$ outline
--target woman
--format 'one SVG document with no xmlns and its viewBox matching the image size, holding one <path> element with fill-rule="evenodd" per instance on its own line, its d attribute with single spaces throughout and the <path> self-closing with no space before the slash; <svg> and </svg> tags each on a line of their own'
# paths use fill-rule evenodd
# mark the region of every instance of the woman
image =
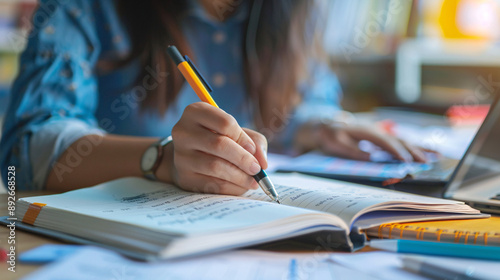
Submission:
<svg viewBox="0 0 500 280">
<path fill-rule="evenodd" d="M 369 155 L 359 150 L 357 143 L 363 139 L 369 140 L 403 160 L 424 160 L 421 151 L 379 133 L 359 128 L 327 124 L 320 120 L 331 119 L 339 109 L 340 90 L 336 78 L 318 58 L 315 30 L 318 12 L 311 1 L 174 0 L 124 1 L 97 0 L 87 1 L 44 0 L 33 18 L 34 27 L 26 49 L 22 55 L 20 73 L 12 88 L 12 99 L 3 130 L 1 161 L 3 170 L 10 166 L 16 166 L 18 188 L 65 190 L 89 186 L 125 176 L 142 176 L 178 185 L 186 190 L 238 195 L 258 186 L 251 176 L 267 166 L 267 138 L 273 146 L 282 149 L 294 148 L 302 151 L 318 148 L 328 153 L 367 161 Z M 190 55 L 214 87 L 213 97 L 224 111 L 199 102 L 174 65 L 166 56 L 165 48 L 174 43 L 182 52 Z M 173 141 L 158 141 L 171 134 Z"/>
</svg>

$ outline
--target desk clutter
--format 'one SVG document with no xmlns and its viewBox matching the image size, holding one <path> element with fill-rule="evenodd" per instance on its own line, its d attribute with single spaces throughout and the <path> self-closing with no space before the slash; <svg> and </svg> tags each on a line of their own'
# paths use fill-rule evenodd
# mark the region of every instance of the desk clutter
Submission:
<svg viewBox="0 0 500 280">
<path fill-rule="evenodd" d="M 500 247 L 500 218 L 484 214 L 462 202 L 421 196 L 346 182 L 319 178 L 304 175 L 275 173 L 271 175 L 284 205 L 273 203 L 261 190 L 251 191 L 241 197 L 187 193 L 173 186 L 136 178 L 125 178 L 87 188 L 56 195 L 23 198 L 17 201 L 17 228 L 68 242 L 94 246 L 58 247 L 47 247 L 20 255 L 20 261 L 27 263 L 52 262 L 25 279 L 53 279 L 62 274 L 67 279 L 147 279 L 151 278 L 198 279 L 200 274 L 206 279 L 359 279 L 416 279 L 441 278 L 451 276 L 457 279 L 497 279 L 496 270 L 500 262 L 496 260 L 484 260 L 480 249 L 465 257 L 434 256 L 427 253 L 411 254 L 379 251 L 350 254 L 337 251 L 355 251 L 366 246 L 367 240 L 388 239 L 412 240 L 450 244 L 485 246 L 488 254 Z M 290 239 L 298 240 L 326 251 L 311 250 L 306 253 L 278 253 L 243 249 L 249 246 Z M 281 163 L 289 166 L 290 158 L 283 156 Z M 313 160 L 315 166 L 321 161 Z"/>
<path fill-rule="evenodd" d="M 17 203 L 18 228 L 62 240 L 94 246 L 61 245 L 40 247 L 19 255 L 22 263 L 50 263 L 24 279 L 52 279 L 64 272 L 65 279 L 146 279 L 160 275 L 176 279 L 197 279 L 201 273 L 206 279 L 227 279 L 237 275 L 237 279 L 390 279 L 397 277 L 403 279 L 427 279 L 445 271 L 454 275 L 469 275 L 470 269 L 463 272 L 464 266 L 456 266 L 456 258 L 377 251 L 351 254 L 338 251 L 354 251 L 367 245 L 366 240 L 394 238 L 445 242 L 449 244 L 480 244 L 498 250 L 498 233 L 500 218 L 483 214 L 461 202 L 421 196 L 345 182 L 318 178 L 296 174 L 271 174 L 281 195 L 283 206 L 273 202 L 260 190 L 251 191 L 241 197 L 188 193 L 173 186 L 137 178 L 120 179 L 89 188 L 76 190 L 61 194 L 22 198 Z M 298 240 L 318 249 L 299 253 L 282 253 L 244 249 L 251 245 L 266 244 L 278 240 Z M 500 262 L 482 259 L 474 254 L 475 259 L 459 258 L 474 267 L 482 267 L 485 271 L 474 270 L 479 279 L 492 279 L 488 273 Z"/>
<path fill-rule="evenodd" d="M 250 250 L 240 250 L 174 261 L 142 262 L 128 259 L 112 251 L 90 246 L 81 246 L 79 250 L 70 249 L 73 253 L 27 276 L 23 280 L 38 280 L 61 279 L 61 275 L 66 280 L 101 279 L 174 279 L 178 280 L 199 279 L 201 274 L 207 280 L 232 279 L 249 280 L 284 279 L 294 280 L 299 279 L 338 279 L 342 280 L 359 279 L 398 279 L 421 280 L 432 278 L 443 279 L 498 279 L 497 269 L 500 262 L 460 258 L 433 257 L 391 253 L 381 251 L 351 254 L 343 253 L 280 253 Z"/>
</svg>

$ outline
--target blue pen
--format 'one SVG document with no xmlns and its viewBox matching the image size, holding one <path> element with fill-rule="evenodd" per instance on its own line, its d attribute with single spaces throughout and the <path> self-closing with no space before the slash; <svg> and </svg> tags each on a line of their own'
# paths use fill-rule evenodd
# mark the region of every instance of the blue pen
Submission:
<svg viewBox="0 0 500 280">
<path fill-rule="evenodd" d="M 294 280 L 298 279 L 297 268 L 297 260 L 295 259 L 291 259 L 289 269 L 289 275 L 288 279 L 293 280 Z"/>
<path fill-rule="evenodd" d="M 370 247 L 383 250 L 401 253 L 408 253 L 445 256 L 495 260 L 500 260 L 500 247 L 479 245 L 462 244 L 439 242 L 434 242 L 415 240 L 405 240 L 385 239 L 383 240 L 371 240 L 369 244 Z"/>
</svg>

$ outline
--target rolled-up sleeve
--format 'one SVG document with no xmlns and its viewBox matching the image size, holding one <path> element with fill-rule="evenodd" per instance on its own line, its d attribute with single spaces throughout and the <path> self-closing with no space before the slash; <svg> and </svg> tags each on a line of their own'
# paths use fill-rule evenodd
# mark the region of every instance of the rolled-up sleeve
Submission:
<svg viewBox="0 0 500 280">
<path fill-rule="evenodd" d="M 276 143 L 286 150 L 293 149 L 293 142 L 296 132 L 302 125 L 311 121 L 332 120 L 341 109 L 341 104 L 342 92 L 341 87 L 336 75 L 326 64 L 317 62 L 311 62 L 309 66 L 311 70 L 310 78 L 299 85 L 299 92 L 301 93 L 302 101 L 284 120 L 286 125 L 284 130 L 277 136 Z"/>
<path fill-rule="evenodd" d="M 7 170 L 7 166 L 14 166 L 16 170 L 17 188 L 27 190 L 42 189 L 53 164 L 74 141 L 86 135 L 105 133 L 98 126 L 94 115 L 97 104 L 97 85 L 94 69 L 99 53 L 100 47 L 94 22 L 92 9 L 93 1 L 53 0 L 42 0 L 33 18 L 33 29 L 29 35 L 27 46 L 20 59 L 20 72 L 11 89 L 11 99 L 3 127 L 0 157 L 2 170 Z M 2 176 L 5 184 L 6 177 Z"/>
</svg>

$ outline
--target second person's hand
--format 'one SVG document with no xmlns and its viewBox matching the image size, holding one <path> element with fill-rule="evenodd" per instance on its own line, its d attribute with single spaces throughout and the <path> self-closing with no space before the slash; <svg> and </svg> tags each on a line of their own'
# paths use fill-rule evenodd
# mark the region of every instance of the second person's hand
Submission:
<svg viewBox="0 0 500 280">
<path fill-rule="evenodd" d="M 356 126 L 329 126 L 325 125 L 321 129 L 318 140 L 320 148 L 326 153 L 352 159 L 370 161 L 370 154 L 360 149 L 358 144 L 362 140 L 366 140 L 371 142 L 377 146 L 393 155 L 395 158 L 405 162 L 426 162 L 426 157 L 424 153 L 424 149 L 409 144 L 404 141 L 397 138 L 368 127 Z"/>
<path fill-rule="evenodd" d="M 298 144 L 298 148 L 303 151 L 318 149 L 327 154 L 335 156 L 357 160 L 370 161 L 370 154 L 360 149 L 359 142 L 363 140 L 369 141 L 377 146 L 393 155 L 397 159 L 406 162 L 426 162 L 426 157 L 424 152 L 435 152 L 412 145 L 395 137 L 386 134 L 373 128 L 353 125 L 333 125 L 318 123 L 308 123 L 303 126 L 297 134 L 295 139 Z"/>
</svg>

